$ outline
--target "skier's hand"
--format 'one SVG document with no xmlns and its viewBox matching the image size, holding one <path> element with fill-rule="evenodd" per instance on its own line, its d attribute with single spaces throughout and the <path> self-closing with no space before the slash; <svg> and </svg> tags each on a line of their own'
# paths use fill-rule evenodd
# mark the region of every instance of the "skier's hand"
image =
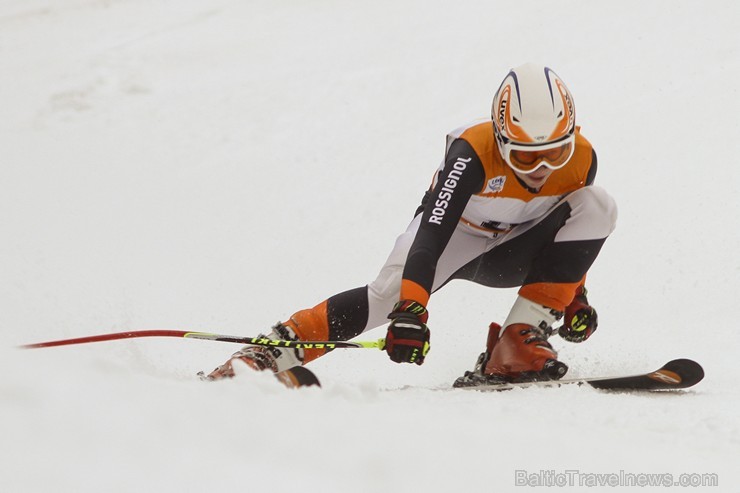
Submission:
<svg viewBox="0 0 740 493">
<path fill-rule="evenodd" d="M 565 309 L 564 320 L 563 325 L 558 332 L 562 338 L 570 342 L 578 343 L 587 340 L 597 328 L 598 324 L 598 318 L 596 310 L 589 304 L 585 287 L 581 286 L 578 290 L 574 299 Z"/>
<path fill-rule="evenodd" d="M 426 324 L 428 313 L 424 306 L 414 301 L 402 300 L 395 304 L 392 312 L 387 317 L 391 319 L 386 338 L 385 349 L 392 361 L 399 363 L 414 363 L 421 366 L 430 348 L 430 332 Z"/>
</svg>

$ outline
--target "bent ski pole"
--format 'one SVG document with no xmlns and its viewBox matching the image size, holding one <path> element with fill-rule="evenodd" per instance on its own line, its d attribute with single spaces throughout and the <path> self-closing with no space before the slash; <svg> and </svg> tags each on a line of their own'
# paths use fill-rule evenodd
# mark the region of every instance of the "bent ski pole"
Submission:
<svg viewBox="0 0 740 493">
<path fill-rule="evenodd" d="M 385 349 L 385 339 L 379 339 L 375 341 L 306 341 L 274 340 L 263 337 L 242 337 L 201 332 L 193 332 L 173 330 L 141 330 L 125 332 L 105 334 L 69 339 L 42 342 L 22 345 L 21 348 L 26 349 L 61 346 L 132 338 L 149 337 L 172 337 L 207 340 L 261 346 L 303 349 L 334 349 L 357 348 L 376 348 L 381 350 Z"/>
</svg>

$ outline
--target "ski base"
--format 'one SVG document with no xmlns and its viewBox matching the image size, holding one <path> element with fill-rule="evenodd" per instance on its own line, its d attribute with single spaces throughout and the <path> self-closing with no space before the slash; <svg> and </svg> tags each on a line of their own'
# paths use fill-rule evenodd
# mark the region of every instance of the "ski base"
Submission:
<svg viewBox="0 0 740 493">
<path fill-rule="evenodd" d="M 558 387 L 566 385 L 574 385 L 579 386 L 586 385 L 600 390 L 629 391 L 666 391 L 684 389 L 694 386 L 704 378 L 703 368 L 695 361 L 688 359 L 677 359 L 669 362 L 657 370 L 646 373 L 615 377 L 604 377 L 518 382 L 488 382 L 482 379 L 471 379 L 464 377 L 459 378 L 452 386 L 456 388 L 481 391 L 499 391 L 532 387 Z"/>
</svg>

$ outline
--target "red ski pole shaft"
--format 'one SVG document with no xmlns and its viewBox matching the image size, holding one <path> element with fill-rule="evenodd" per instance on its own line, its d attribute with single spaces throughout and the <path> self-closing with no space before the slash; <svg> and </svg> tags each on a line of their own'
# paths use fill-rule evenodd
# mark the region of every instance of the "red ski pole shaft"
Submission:
<svg viewBox="0 0 740 493">
<path fill-rule="evenodd" d="M 130 338 L 149 337 L 184 337 L 186 331 L 166 330 L 143 330 L 141 331 L 134 331 L 104 334 L 75 338 L 49 341 L 22 345 L 21 348 L 28 349 L 69 345 L 106 341 Z"/>
</svg>

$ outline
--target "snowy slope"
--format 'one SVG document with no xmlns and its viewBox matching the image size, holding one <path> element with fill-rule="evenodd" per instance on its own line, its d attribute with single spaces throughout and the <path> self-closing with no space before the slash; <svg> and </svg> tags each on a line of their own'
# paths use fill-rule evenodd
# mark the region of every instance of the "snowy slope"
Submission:
<svg viewBox="0 0 740 493">
<path fill-rule="evenodd" d="M 259 491 L 516 491 L 515 470 L 597 473 L 718 473 L 720 485 L 703 491 L 738 491 L 733 469 L 740 449 L 740 391 L 735 383 L 740 338 L 733 315 L 740 286 L 740 220 L 739 121 L 740 42 L 736 30 L 740 7 L 733 1 L 516 2 L 404 2 L 128 0 L 5 0 L 0 3 L 0 232 L 0 492 Z M 522 390 L 493 395 L 439 390 L 472 365 L 484 342 L 487 323 L 504 317 L 516 293 L 454 282 L 431 300 L 432 353 L 423 367 L 398 366 L 376 351 L 340 351 L 312 365 L 325 389 L 287 392 L 265 375 L 245 373 L 232 381 L 205 385 L 193 373 L 219 365 L 235 347 L 225 343 L 153 339 L 23 352 L 14 348 L 20 343 L 132 329 L 170 328 L 250 335 L 334 293 L 370 282 L 405 226 L 441 158 L 445 132 L 487 113 L 493 92 L 509 68 L 528 60 L 545 62 L 563 77 L 575 96 L 581 126 L 600 154 L 598 182 L 612 193 L 620 205 L 620 223 L 588 277 L 591 297 L 600 312 L 601 328 L 587 344 L 558 346 L 573 375 L 649 370 L 676 356 L 701 360 L 708 378 L 684 395 L 616 395 L 578 388 Z M 645 491 L 649 488 L 601 487 L 603 491 Z M 383 337 L 383 328 L 362 337 Z"/>
</svg>

